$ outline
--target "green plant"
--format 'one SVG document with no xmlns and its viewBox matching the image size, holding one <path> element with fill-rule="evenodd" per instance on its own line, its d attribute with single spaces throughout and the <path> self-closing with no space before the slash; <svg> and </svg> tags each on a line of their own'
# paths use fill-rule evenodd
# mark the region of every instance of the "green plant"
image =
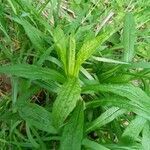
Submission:
<svg viewBox="0 0 150 150">
<path fill-rule="evenodd" d="M 0 73 L 2 78 L 0 96 L 0 147 L 2 150 L 9 149 L 39 149 L 46 150 L 50 149 L 73 150 L 101 150 L 141 150 L 146 150 L 150 149 L 150 130 L 149 126 L 150 114 L 150 65 L 149 60 L 150 58 L 148 45 L 149 41 L 149 2 L 145 0 L 133 1 L 121 1 L 117 0 L 107 1 L 85 0 L 63 1 L 19 0 L 0 0 L 0 42 Z M 3 88 L 11 85 L 11 90 Z M 8 79 L 7 85 L 3 76 Z"/>
</svg>

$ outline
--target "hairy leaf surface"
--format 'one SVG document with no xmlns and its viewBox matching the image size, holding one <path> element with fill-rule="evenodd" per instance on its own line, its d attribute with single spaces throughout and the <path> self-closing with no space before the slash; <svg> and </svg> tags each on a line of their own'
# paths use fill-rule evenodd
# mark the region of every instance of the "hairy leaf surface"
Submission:
<svg viewBox="0 0 150 150">
<path fill-rule="evenodd" d="M 78 103 L 78 104 L 70 118 L 70 119 L 67 124 L 66 124 L 64 128 L 63 133 L 61 140 L 61 144 L 60 149 L 63 150 L 78 150 L 76 149 L 80 150 L 81 148 L 81 143 L 83 136 L 83 129 L 84 117 L 84 113 L 83 102 L 82 102 Z"/>
<path fill-rule="evenodd" d="M 76 104 L 80 97 L 81 88 L 80 87 L 78 79 L 74 78 L 76 79 L 68 79 L 61 88 L 59 92 L 58 91 L 58 95 L 54 103 L 52 112 L 53 116 L 53 123 L 56 128 L 60 127 L 68 116 L 73 110 L 75 108 Z"/>
</svg>

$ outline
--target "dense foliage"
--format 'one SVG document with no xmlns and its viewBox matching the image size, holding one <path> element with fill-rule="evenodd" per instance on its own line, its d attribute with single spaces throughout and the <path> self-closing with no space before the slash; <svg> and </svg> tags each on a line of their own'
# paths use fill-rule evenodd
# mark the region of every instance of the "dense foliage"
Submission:
<svg viewBox="0 0 150 150">
<path fill-rule="evenodd" d="M 0 150 L 28 150 L 32 149 L 47 150 L 55 149 L 68 150 L 150 150 L 150 52 L 149 39 L 150 31 L 150 0 L 74 0 L 70 1 L 60 0 L 0 0 L 0 85 Z"/>
</svg>

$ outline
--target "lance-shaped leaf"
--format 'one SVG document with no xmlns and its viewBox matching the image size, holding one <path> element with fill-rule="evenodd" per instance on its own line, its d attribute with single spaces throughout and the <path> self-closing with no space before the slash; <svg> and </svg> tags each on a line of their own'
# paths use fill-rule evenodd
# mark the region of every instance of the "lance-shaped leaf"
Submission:
<svg viewBox="0 0 150 150">
<path fill-rule="evenodd" d="M 44 80 L 53 80 L 62 82 L 64 81 L 64 77 L 61 74 L 54 70 L 46 68 L 40 67 L 34 65 L 24 64 L 16 64 L 18 65 L 13 65 L 7 66 L 7 65 L 0 67 L 0 73 L 8 74 L 13 75 L 20 77 L 27 78 L 33 80 L 41 79 Z"/>
<path fill-rule="evenodd" d="M 99 116 L 99 117 L 89 124 L 86 130 L 88 132 L 92 131 L 96 129 L 99 129 L 100 127 L 105 125 L 113 120 L 127 111 L 123 110 L 120 110 L 120 109 L 116 107 L 113 107 L 107 110 Z"/>
<path fill-rule="evenodd" d="M 41 130 L 51 133 L 57 133 L 56 129 L 52 126 L 52 118 L 51 113 L 46 110 L 42 107 L 35 104 L 23 103 L 18 103 L 18 110 L 21 117 L 30 124 Z"/>
<path fill-rule="evenodd" d="M 147 119 L 150 120 L 150 98 L 143 90 L 138 87 L 136 87 L 130 84 L 119 85 L 115 84 L 103 84 L 99 85 L 101 84 L 97 85 L 93 85 L 87 86 L 84 88 L 83 89 L 84 93 L 86 90 L 86 92 L 90 91 L 89 92 L 95 91 L 93 92 L 99 91 L 111 93 L 113 93 L 122 97 L 126 97 L 129 101 L 129 102 L 122 103 L 122 106 L 126 108 L 126 106 L 125 106 L 127 103 L 132 107 L 134 112 Z M 120 107 L 121 106 L 117 105 L 118 106 Z"/>
<path fill-rule="evenodd" d="M 59 27 L 56 27 L 53 33 L 54 43 L 55 41 L 55 46 L 57 53 L 61 60 L 64 66 L 65 71 L 67 71 L 66 64 L 66 38 L 62 29 L 58 26 Z"/>
<path fill-rule="evenodd" d="M 68 116 L 73 110 L 75 108 L 76 104 L 80 97 L 81 88 L 80 87 L 78 79 L 74 78 L 69 79 L 61 88 L 59 93 L 58 91 L 58 95 L 54 103 L 52 112 L 53 118 L 53 123 L 56 128 L 60 127 Z"/>
<path fill-rule="evenodd" d="M 118 85 L 120 84 L 98 84 L 100 85 L 96 84 L 98 85 L 93 85 L 85 86 L 87 87 L 83 88 L 83 91 L 97 91 L 110 92 L 127 98 L 136 104 L 137 104 L 137 106 L 145 107 L 147 111 L 148 110 L 149 112 L 150 102 L 150 98 L 143 90 L 138 87 L 136 87 L 130 84 Z"/>
<path fill-rule="evenodd" d="M 107 97 L 102 99 L 102 98 L 98 100 L 94 100 L 90 102 L 87 102 L 86 104 L 86 108 L 95 108 L 101 106 L 109 106 L 107 107 L 113 106 L 118 107 L 123 109 L 127 109 L 125 110 L 133 112 L 136 114 L 143 117 L 143 118 L 148 119 L 150 120 L 150 117 L 146 110 L 138 105 L 134 102 L 133 102 L 126 98 L 118 96 L 111 96 L 113 95 Z"/>
<path fill-rule="evenodd" d="M 45 43 L 43 36 L 44 36 L 43 33 L 32 25 L 26 20 L 22 18 L 16 18 L 18 17 L 14 18 L 13 19 L 13 20 L 22 25 L 27 35 L 31 41 L 33 45 L 39 52 L 43 53 L 44 47 L 44 41 Z"/>
<path fill-rule="evenodd" d="M 68 57 L 67 61 L 67 65 L 68 75 L 70 76 L 74 76 L 74 72 L 75 62 L 75 50 L 76 46 L 75 39 L 73 35 L 70 35 L 69 40 L 69 47 L 67 53 L 68 51 L 67 55 Z"/>
<path fill-rule="evenodd" d="M 135 116 L 137 117 L 133 120 L 131 122 L 125 130 L 122 136 L 122 138 L 124 141 L 128 141 L 128 143 L 133 141 L 137 140 L 138 137 L 144 126 L 146 122 L 146 119 L 142 117 L 138 116 Z"/>
<path fill-rule="evenodd" d="M 99 45 L 103 44 L 109 37 L 110 35 L 111 34 L 106 32 L 99 36 L 94 38 L 95 39 L 91 39 L 84 42 L 81 48 L 77 54 L 77 58 L 75 68 L 74 74 L 77 76 L 79 72 L 81 64 L 85 62 L 85 60 L 86 60 L 95 52 Z"/>
<path fill-rule="evenodd" d="M 65 126 L 63 132 L 63 134 L 61 139 L 61 143 L 60 150 L 78 150 L 76 149 L 80 150 L 81 148 L 81 143 L 83 136 L 83 131 L 84 115 L 84 111 L 83 102 L 80 102 L 75 109 L 71 116 L 69 121 L 68 122 Z"/>
<path fill-rule="evenodd" d="M 134 52 L 135 36 L 135 24 L 133 15 L 131 13 L 127 13 L 125 16 L 124 25 L 123 34 L 123 38 L 124 54 L 124 61 L 129 62 L 131 62 L 134 56 L 135 52 Z"/>
</svg>

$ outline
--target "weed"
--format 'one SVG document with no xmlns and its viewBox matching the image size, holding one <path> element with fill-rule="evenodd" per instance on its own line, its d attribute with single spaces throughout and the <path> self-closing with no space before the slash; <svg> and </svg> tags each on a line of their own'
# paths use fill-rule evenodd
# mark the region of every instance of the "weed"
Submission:
<svg viewBox="0 0 150 150">
<path fill-rule="evenodd" d="M 150 1 L 144 0 L 129 0 L 125 1 L 121 0 L 114 0 L 110 1 L 106 0 L 75 0 L 71 1 L 57 0 L 0 0 L 0 75 L 0 113 L 0 150 L 17 149 L 37 149 L 48 150 L 52 149 L 71 150 L 89 149 L 96 150 L 150 150 L 150 72 L 149 25 L 149 11 Z"/>
</svg>

